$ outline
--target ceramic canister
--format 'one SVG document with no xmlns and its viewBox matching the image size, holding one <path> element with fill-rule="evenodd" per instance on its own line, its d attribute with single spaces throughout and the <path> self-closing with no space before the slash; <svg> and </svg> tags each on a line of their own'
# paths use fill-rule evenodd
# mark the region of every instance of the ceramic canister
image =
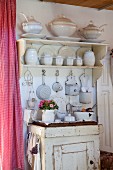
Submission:
<svg viewBox="0 0 113 170">
<path fill-rule="evenodd" d="M 39 64 L 38 54 L 37 53 L 36 49 L 32 48 L 28 48 L 26 51 L 25 56 L 25 63 L 28 64 L 32 65 Z"/>
<path fill-rule="evenodd" d="M 84 54 L 83 61 L 85 66 L 94 66 L 95 62 L 95 57 L 94 52 L 89 50 L 90 51 L 86 51 Z"/>
</svg>

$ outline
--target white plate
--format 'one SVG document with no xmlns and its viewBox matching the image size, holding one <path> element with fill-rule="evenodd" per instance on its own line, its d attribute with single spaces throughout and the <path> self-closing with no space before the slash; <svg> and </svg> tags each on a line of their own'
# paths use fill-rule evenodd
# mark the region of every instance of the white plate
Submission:
<svg viewBox="0 0 113 170">
<path fill-rule="evenodd" d="M 39 56 L 43 56 L 45 54 L 51 54 L 49 55 L 53 56 L 57 55 L 57 51 L 55 49 L 52 45 L 45 45 L 43 46 L 39 49 L 38 54 Z"/>
<path fill-rule="evenodd" d="M 22 34 L 21 37 L 24 38 L 36 38 L 43 39 L 47 36 L 44 34 L 38 34 L 28 33 L 24 33 L 26 34 Z"/>
<path fill-rule="evenodd" d="M 69 57 L 75 57 L 75 50 L 73 48 L 66 46 L 62 47 L 61 47 L 58 53 L 60 56 Z"/>
<path fill-rule="evenodd" d="M 76 54 L 78 56 L 82 58 L 83 58 L 85 52 L 91 50 L 91 47 L 81 47 L 77 49 Z"/>
<path fill-rule="evenodd" d="M 72 41 L 77 42 L 81 40 L 81 38 L 70 37 L 66 37 L 60 36 L 58 37 L 45 37 L 49 40 L 53 40 L 62 41 Z"/>
<path fill-rule="evenodd" d="M 105 41 L 105 40 L 93 39 L 85 39 L 80 41 L 84 42 L 88 42 L 97 43 L 101 43 Z"/>
</svg>

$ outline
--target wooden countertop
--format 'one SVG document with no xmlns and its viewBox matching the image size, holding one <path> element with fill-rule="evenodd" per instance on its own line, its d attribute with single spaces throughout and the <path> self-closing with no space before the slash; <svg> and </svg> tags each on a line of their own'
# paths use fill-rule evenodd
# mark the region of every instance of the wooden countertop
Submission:
<svg viewBox="0 0 113 170">
<path fill-rule="evenodd" d="M 42 122 L 38 121 L 40 122 L 33 122 L 28 124 L 31 125 L 35 125 L 43 127 L 61 127 L 74 126 L 82 126 L 93 125 L 97 125 L 98 123 L 94 121 L 90 121 L 78 122 L 66 122 L 54 123 L 56 122 L 52 123 L 46 123 Z"/>
</svg>

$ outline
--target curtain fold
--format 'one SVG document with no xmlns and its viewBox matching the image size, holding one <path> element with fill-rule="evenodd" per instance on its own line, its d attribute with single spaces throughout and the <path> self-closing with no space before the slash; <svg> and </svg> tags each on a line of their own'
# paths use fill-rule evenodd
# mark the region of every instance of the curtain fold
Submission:
<svg viewBox="0 0 113 170">
<path fill-rule="evenodd" d="M 18 168 L 20 168 L 24 170 L 24 154 L 23 133 L 23 128 L 22 113 L 20 97 L 19 79 L 18 66 L 18 62 L 16 48 L 16 30 L 15 32 L 16 24 L 16 0 L 0 0 L 0 170 L 14 170 Z"/>
</svg>

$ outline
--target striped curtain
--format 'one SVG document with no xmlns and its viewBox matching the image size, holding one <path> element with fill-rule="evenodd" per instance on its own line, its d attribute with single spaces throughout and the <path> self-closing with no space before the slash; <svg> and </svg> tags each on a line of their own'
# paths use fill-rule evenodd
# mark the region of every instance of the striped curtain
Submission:
<svg viewBox="0 0 113 170">
<path fill-rule="evenodd" d="M 15 27 L 16 25 L 16 0 L 0 0 L 0 170 L 15 170 L 19 168 L 23 170 L 24 170 L 24 157 L 23 132 L 22 117 L 22 113 L 20 97 L 19 80 L 18 67 L 18 63 L 16 49 Z"/>
</svg>

